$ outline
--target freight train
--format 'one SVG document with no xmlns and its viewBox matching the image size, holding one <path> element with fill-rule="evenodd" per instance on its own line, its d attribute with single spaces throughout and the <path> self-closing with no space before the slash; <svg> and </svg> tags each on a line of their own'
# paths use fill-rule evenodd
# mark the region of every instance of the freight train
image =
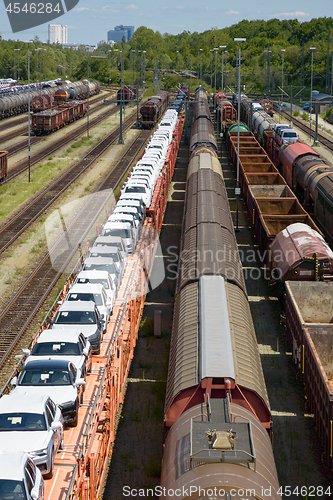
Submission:
<svg viewBox="0 0 333 500">
<path fill-rule="evenodd" d="M 282 163 L 282 170 L 285 180 L 271 160 L 276 158 L 276 147 L 272 145 L 272 131 L 267 130 L 262 132 L 266 144 L 270 144 L 273 151 L 270 159 L 251 132 L 240 132 L 240 148 L 239 152 L 240 182 L 250 221 L 254 228 L 260 250 L 272 272 L 272 284 L 282 283 L 278 290 L 283 293 L 283 302 L 285 306 L 286 334 L 292 349 L 293 359 L 299 371 L 300 378 L 304 384 L 306 412 L 314 415 L 315 426 L 324 452 L 322 458 L 333 471 L 333 388 L 332 381 L 333 367 L 332 363 L 333 341 L 333 252 L 323 238 L 310 216 L 306 213 L 289 186 L 298 190 L 298 184 L 315 196 L 317 188 L 319 198 L 320 175 L 326 184 L 331 175 L 330 167 L 309 147 L 301 143 L 287 144 L 278 149 Z M 237 154 L 237 132 L 229 132 L 229 150 L 235 166 Z M 327 204 L 329 203 L 331 191 L 326 187 Z M 310 192 L 312 174 L 315 182 Z M 325 206 L 329 217 L 330 212 L 329 204 Z M 306 175 L 308 182 L 303 182 Z"/>
<path fill-rule="evenodd" d="M 176 287 L 173 324 L 165 406 L 165 441 L 162 466 L 161 485 L 165 499 L 172 499 L 176 490 L 178 498 L 233 498 L 238 499 L 250 496 L 264 500 L 267 490 L 271 499 L 277 499 L 279 486 L 270 438 L 272 421 L 267 394 L 234 231 L 222 169 L 215 151 L 216 141 L 211 139 L 206 92 L 200 86 L 195 94 L 192 134 L 190 142 L 191 154 L 187 177 L 179 266 Z"/>
<path fill-rule="evenodd" d="M 143 128 L 153 128 L 157 123 L 160 118 L 167 108 L 169 103 L 169 95 L 167 91 L 162 91 L 164 90 L 158 92 L 155 96 L 151 97 L 141 106 L 140 111 L 140 123 Z"/>
<path fill-rule="evenodd" d="M 75 99 L 82 98 L 99 93 L 100 89 L 100 85 L 99 82 L 89 82 L 86 80 L 83 81 L 75 82 L 53 82 L 46 84 L 43 89 L 33 90 L 30 93 L 31 111 L 41 111 L 48 109 L 54 105 L 54 98 L 55 94 L 63 89 L 68 93 L 68 98 Z M 12 94 L 0 97 L 0 119 L 26 112 L 28 108 L 29 92 L 25 91 L 24 93 Z"/>
<path fill-rule="evenodd" d="M 51 109 L 47 109 L 38 113 L 32 114 L 31 125 L 32 129 L 35 135 L 45 135 L 53 132 L 72 122 L 81 118 L 86 114 L 87 101 L 74 100 L 73 101 L 55 106 Z"/>
<path fill-rule="evenodd" d="M 331 244 L 333 244 L 333 167 L 315 151 L 298 140 L 294 143 L 287 142 L 281 145 L 277 141 L 278 136 L 275 132 L 277 122 L 263 110 L 254 110 L 246 96 L 242 94 L 241 99 L 241 118 L 248 124 L 268 155 L 271 163 L 278 169 L 275 173 L 280 172 L 288 185 L 305 205 L 309 211 L 313 213 L 319 227 Z"/>
<path fill-rule="evenodd" d="M 149 276 L 153 263 L 155 239 L 161 228 L 167 197 L 182 133 L 183 118 L 171 108 L 164 116 L 158 129 L 148 143 L 145 154 L 133 169 L 125 187 L 139 188 L 123 194 L 111 210 L 111 214 L 102 228 L 99 222 L 96 227 L 97 234 L 104 234 L 93 243 L 88 242 L 87 251 L 70 277 L 33 340 L 34 346 L 43 330 L 47 329 L 52 337 L 50 349 L 58 354 L 65 347 L 65 342 L 57 342 L 57 331 L 64 340 L 64 329 L 56 329 L 60 310 L 69 306 L 60 325 L 66 329 L 66 319 L 72 305 L 75 312 L 79 311 L 70 327 L 72 335 L 83 332 L 93 347 L 92 368 L 86 375 L 84 403 L 80 402 L 78 422 L 67 423 L 73 428 L 65 427 L 61 442 L 64 449 L 55 455 L 57 447 L 52 450 L 52 463 L 47 469 L 44 461 L 45 453 L 40 453 L 40 443 L 37 439 L 39 427 L 26 427 L 35 431 L 36 438 L 34 442 L 25 440 L 25 433 L 22 429 L 21 447 L 24 451 L 31 452 L 32 459 L 41 469 L 43 474 L 54 477 L 45 482 L 45 498 L 59 498 L 64 495 L 74 499 L 94 500 L 100 498 L 108 463 L 110 446 L 113 441 L 116 416 L 123 401 L 123 393 L 134 349 Z M 117 300 L 113 307 L 113 319 L 97 315 L 104 325 L 110 320 L 102 335 L 87 310 L 95 307 L 92 301 L 91 284 L 102 283 L 107 287 L 108 296 L 114 297 L 113 281 L 108 273 L 99 270 L 100 266 L 115 267 L 112 253 L 118 253 L 116 247 L 124 249 L 124 242 L 131 238 L 137 246 L 137 255 L 128 256 L 126 250 L 122 252 L 126 260 L 125 271 L 122 276 L 116 271 L 122 281 L 116 292 Z M 2 397 L 9 392 L 15 397 L 15 389 L 9 384 L 0 392 L 2 416 L 6 400 L 10 401 L 11 395 Z M 80 287 L 86 287 L 87 294 L 84 298 L 79 296 L 78 288 L 70 296 L 72 281 L 80 279 Z M 151 155 L 151 150 L 158 144 L 164 145 L 161 159 Z M 150 196 L 144 205 L 141 188 L 147 183 L 150 188 Z M 45 448 L 47 441 L 59 427 L 51 429 L 52 416 L 47 418 L 49 431 L 44 443 Z M 26 360 L 27 351 L 17 363 L 15 375 L 19 373 Z M 21 403 L 23 419 L 35 408 Z M 48 374 L 42 374 L 43 387 L 48 386 L 49 378 L 53 378 L 53 370 Z M 18 490 L 16 481 L 11 490 L 6 490 L 8 497 L 13 498 Z M 87 256 L 88 252 L 101 255 L 92 261 Z M 70 360 L 73 360 L 74 344 L 69 344 Z M 64 400 L 67 387 L 61 387 L 60 399 Z M 37 377 L 35 381 L 26 387 L 27 394 L 32 391 Z M 62 406 L 63 414 L 72 403 Z M 2 420 L 11 423 L 11 416 L 6 416 Z M 0 490 L 4 478 L 0 470 Z M 0 440 L 0 454 L 5 449 Z M 91 358 L 91 354 L 85 349 L 85 356 Z M 12 467 L 13 474 L 19 474 L 18 470 Z M 16 413 L 16 422 L 22 423 Z M 81 272 L 87 265 L 91 269 Z M 108 258 L 101 256 L 106 254 L 109 249 Z M 65 385 L 63 380 L 56 385 Z M 96 294 L 94 301 L 100 299 Z M 128 221 L 122 223 L 122 217 Z M 101 349 L 101 355 L 96 353 Z"/>
</svg>

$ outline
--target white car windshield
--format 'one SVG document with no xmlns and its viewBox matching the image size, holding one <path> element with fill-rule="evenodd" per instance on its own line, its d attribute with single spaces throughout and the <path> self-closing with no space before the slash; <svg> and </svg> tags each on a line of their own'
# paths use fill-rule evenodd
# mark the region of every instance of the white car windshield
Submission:
<svg viewBox="0 0 333 500">
<path fill-rule="evenodd" d="M 119 258 L 118 253 L 108 252 L 104 252 L 100 253 L 97 251 L 91 251 L 91 257 L 96 257 L 101 256 L 105 257 L 112 258 L 114 262 L 118 262 L 119 260 Z M 92 299 L 84 299 L 86 300 L 94 300 Z M 103 304 L 99 304 L 97 305 L 101 305 Z M 82 300 L 84 300 L 83 299 L 79 299 Z"/>
<path fill-rule="evenodd" d="M 93 311 L 59 311 L 59 312 L 54 322 L 56 324 L 95 324 L 96 322 L 95 316 Z"/>
<path fill-rule="evenodd" d="M 109 289 L 109 283 L 107 279 L 99 278 L 100 279 L 84 278 L 79 278 L 77 281 L 77 283 L 82 284 L 90 283 L 91 284 L 101 284 L 103 285 L 105 289 Z"/>
<path fill-rule="evenodd" d="M 45 419 L 43 414 L 32 413 L 16 412 L 11 413 L 6 413 L 0 414 L 0 432 L 15 431 L 35 431 L 46 430 L 46 426 Z M 1 494 L 1 488 L 0 491 Z"/>
<path fill-rule="evenodd" d="M 24 487 L 24 483 L 21 481 L 6 479 L 0 479 L 0 498 L 9 499 L 14 499 L 26 500 L 26 496 Z"/>
<path fill-rule="evenodd" d="M 146 193 L 146 190 L 144 186 L 127 186 L 125 192 L 128 193 Z"/>
<path fill-rule="evenodd" d="M 79 345 L 75 343 L 63 342 L 39 342 L 41 343 L 36 343 L 31 352 L 31 354 L 36 356 L 50 355 L 54 356 L 59 355 L 63 356 L 64 355 L 80 355 Z"/>
<path fill-rule="evenodd" d="M 120 229 L 122 228 L 116 229 L 111 229 L 110 230 L 106 229 L 105 231 L 105 235 L 117 236 L 120 237 L 125 238 L 129 238 L 131 237 L 130 230 L 128 229 Z"/>
<path fill-rule="evenodd" d="M 115 265 L 113 264 L 101 263 L 103 264 L 89 264 L 85 263 L 83 269 L 84 270 L 88 271 L 89 270 L 100 270 L 109 272 L 109 274 L 116 274 L 116 272 Z"/>
<path fill-rule="evenodd" d="M 92 301 L 96 303 L 96 305 L 103 305 L 103 302 L 101 294 L 95 293 L 85 293 L 79 292 L 81 293 L 69 293 L 68 296 L 67 300 L 72 301 Z"/>
<path fill-rule="evenodd" d="M 19 380 L 19 385 L 23 386 L 27 385 L 40 386 L 50 386 L 67 385 L 71 385 L 70 377 L 68 372 L 64 370 L 35 368 L 28 368 L 28 367 L 22 371 L 22 374 Z"/>
</svg>

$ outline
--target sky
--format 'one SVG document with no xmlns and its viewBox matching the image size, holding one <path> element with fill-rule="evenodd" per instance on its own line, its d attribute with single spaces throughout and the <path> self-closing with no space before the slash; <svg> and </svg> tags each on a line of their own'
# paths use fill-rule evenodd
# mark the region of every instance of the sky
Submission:
<svg viewBox="0 0 333 500">
<path fill-rule="evenodd" d="M 237 23 L 244 19 L 250 20 L 261 19 L 266 20 L 276 18 L 281 20 L 297 18 L 301 22 L 309 21 L 313 18 L 326 17 L 333 17 L 333 0 L 320 0 L 316 3 L 312 0 L 281 0 L 277 1 L 257 0 L 235 0 L 231 2 L 220 2 L 209 0 L 139 0 L 110 1 L 106 0 L 79 0 L 76 7 L 50 22 L 57 24 L 66 24 L 68 28 L 68 43 L 79 43 L 95 45 L 102 40 L 107 40 L 107 31 L 118 25 L 132 25 L 137 29 L 140 25 L 162 33 L 178 34 L 184 31 L 195 32 L 202 32 L 214 28 L 222 29 Z M 5 1 L 7 6 L 10 0 L 0 0 L 0 33 L 4 40 L 12 39 L 26 41 L 38 36 L 41 41 L 48 41 L 48 22 L 34 28 L 13 33 L 7 15 Z M 26 0 L 20 0 L 20 5 L 24 5 Z M 35 0 L 45 2 L 51 0 Z M 64 5 L 64 0 L 58 0 Z"/>
</svg>

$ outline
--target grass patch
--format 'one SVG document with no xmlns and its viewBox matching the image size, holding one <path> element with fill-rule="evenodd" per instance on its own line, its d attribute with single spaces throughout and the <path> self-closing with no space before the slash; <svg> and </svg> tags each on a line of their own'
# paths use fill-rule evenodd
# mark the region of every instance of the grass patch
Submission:
<svg viewBox="0 0 333 500">
<path fill-rule="evenodd" d="M 144 334 L 144 336 L 153 336 L 154 332 L 154 320 L 155 319 L 146 317 L 141 320 L 140 327 Z"/>
</svg>

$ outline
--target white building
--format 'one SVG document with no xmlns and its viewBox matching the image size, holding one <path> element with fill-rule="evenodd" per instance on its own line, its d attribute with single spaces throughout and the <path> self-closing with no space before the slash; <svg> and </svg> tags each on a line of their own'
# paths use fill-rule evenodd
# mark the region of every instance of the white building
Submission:
<svg viewBox="0 0 333 500">
<path fill-rule="evenodd" d="M 48 24 L 48 35 L 49 43 L 52 44 L 57 43 L 62 44 L 66 44 L 68 43 L 67 36 L 67 25 L 52 24 Z"/>
</svg>

